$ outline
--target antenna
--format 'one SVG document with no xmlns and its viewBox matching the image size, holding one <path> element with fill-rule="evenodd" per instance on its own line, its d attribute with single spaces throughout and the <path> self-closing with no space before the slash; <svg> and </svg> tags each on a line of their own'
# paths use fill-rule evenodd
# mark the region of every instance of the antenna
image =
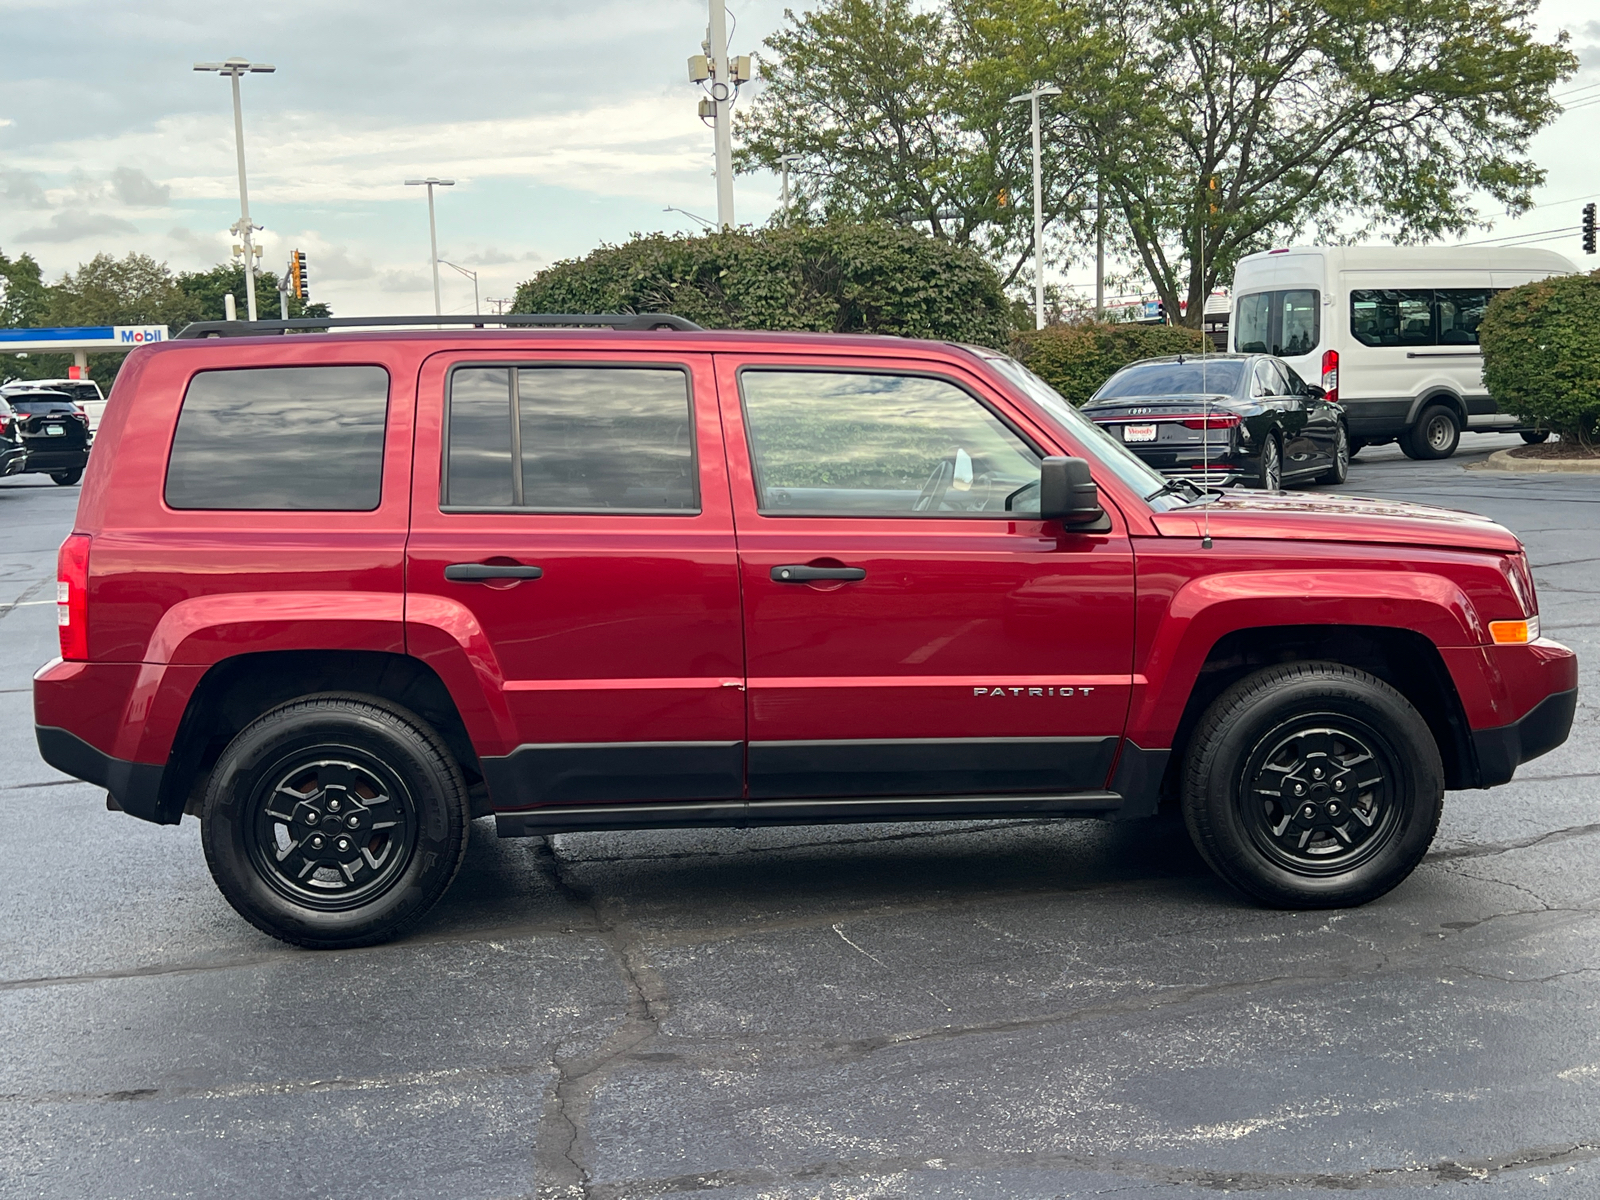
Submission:
<svg viewBox="0 0 1600 1200">
<path fill-rule="evenodd" d="M 1205 332 L 1205 299 L 1203 295 L 1200 304 L 1203 340 L 1201 349 L 1203 458 L 1208 473 L 1210 465 L 1209 451 L 1211 447 L 1210 400 L 1207 377 L 1207 356 L 1210 338 Z M 1203 294 L 1205 292 L 1205 215 L 1201 214 L 1199 241 L 1200 251 L 1198 269 Z M 1203 507 L 1203 535 L 1200 548 L 1207 550 L 1214 548 L 1209 528 L 1210 505 L 1206 503 Z"/>
</svg>

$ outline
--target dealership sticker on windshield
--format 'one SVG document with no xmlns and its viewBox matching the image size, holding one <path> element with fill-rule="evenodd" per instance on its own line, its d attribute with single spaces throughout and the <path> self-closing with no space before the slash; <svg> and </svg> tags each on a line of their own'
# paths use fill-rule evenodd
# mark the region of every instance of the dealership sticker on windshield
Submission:
<svg viewBox="0 0 1600 1200">
<path fill-rule="evenodd" d="M 1123 428 L 1123 437 L 1125 442 L 1152 442 L 1157 440 L 1157 424 L 1125 424 Z"/>
</svg>

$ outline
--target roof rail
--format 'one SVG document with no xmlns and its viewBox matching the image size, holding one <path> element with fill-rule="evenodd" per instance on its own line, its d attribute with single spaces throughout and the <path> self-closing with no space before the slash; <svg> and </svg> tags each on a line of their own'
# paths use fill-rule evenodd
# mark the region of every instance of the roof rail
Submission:
<svg viewBox="0 0 1600 1200">
<path fill-rule="evenodd" d="M 322 332 L 331 330 L 409 326 L 469 326 L 477 328 L 502 327 L 572 327 L 581 328 L 604 327 L 629 331 L 665 329 L 680 331 L 700 331 L 703 327 L 677 315 L 661 313 L 568 314 L 498 314 L 300 318 L 284 320 L 232 321 L 203 321 L 190 323 L 174 336 L 174 340 L 207 338 L 257 336 L 297 331 Z"/>
</svg>

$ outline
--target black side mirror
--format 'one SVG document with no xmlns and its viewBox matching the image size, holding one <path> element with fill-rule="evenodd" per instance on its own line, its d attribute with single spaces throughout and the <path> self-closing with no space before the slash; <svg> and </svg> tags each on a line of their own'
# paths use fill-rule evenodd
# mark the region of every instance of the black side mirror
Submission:
<svg viewBox="0 0 1600 1200">
<path fill-rule="evenodd" d="M 1060 520 L 1066 525 L 1077 526 L 1098 523 L 1106 515 L 1098 499 L 1097 487 L 1091 475 L 1089 463 L 1085 459 L 1068 457 L 1045 457 L 1040 465 L 1040 518 L 1047 520 Z"/>
<path fill-rule="evenodd" d="M 1317 399 L 1324 399 L 1328 393 L 1321 386 L 1312 384 L 1306 384 L 1305 387 L 1307 392 L 1313 397 Z"/>
</svg>

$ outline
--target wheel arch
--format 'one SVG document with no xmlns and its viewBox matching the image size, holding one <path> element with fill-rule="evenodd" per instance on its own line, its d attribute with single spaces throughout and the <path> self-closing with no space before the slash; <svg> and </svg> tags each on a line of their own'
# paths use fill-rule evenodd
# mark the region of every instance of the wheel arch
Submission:
<svg viewBox="0 0 1600 1200">
<path fill-rule="evenodd" d="M 271 709 L 301 697 L 324 692 L 357 693 L 375 697 L 413 712 L 437 733 L 459 765 L 473 799 L 473 815 L 488 811 L 481 767 L 470 736 L 448 688 L 432 668 L 417 658 L 391 652 L 358 650 L 284 650 L 242 654 L 219 660 L 208 669 L 189 697 L 177 729 L 162 781 L 159 808 L 175 821 L 182 815 L 197 815 L 207 776 L 228 742 L 249 723 Z"/>
<path fill-rule="evenodd" d="M 1453 790 L 1477 786 L 1478 768 L 1469 725 L 1457 688 L 1438 649 L 1425 635 L 1409 629 L 1379 626 L 1285 625 L 1237 629 L 1220 636 L 1211 646 L 1193 684 L 1177 726 L 1161 789 L 1163 801 L 1176 797 L 1190 740 L 1202 715 L 1216 698 L 1241 678 L 1267 667 L 1294 662 L 1317 661 L 1334 662 L 1367 672 L 1398 690 L 1421 714 L 1437 744 L 1445 770 L 1446 787 Z"/>
<path fill-rule="evenodd" d="M 1406 429 L 1414 428 L 1422 412 L 1432 405 L 1443 404 L 1453 409 L 1458 417 L 1462 433 L 1467 430 L 1468 411 L 1465 401 L 1458 393 L 1447 387 L 1437 385 L 1423 390 L 1419 393 L 1419 398 L 1413 402 L 1406 418 Z"/>
</svg>

